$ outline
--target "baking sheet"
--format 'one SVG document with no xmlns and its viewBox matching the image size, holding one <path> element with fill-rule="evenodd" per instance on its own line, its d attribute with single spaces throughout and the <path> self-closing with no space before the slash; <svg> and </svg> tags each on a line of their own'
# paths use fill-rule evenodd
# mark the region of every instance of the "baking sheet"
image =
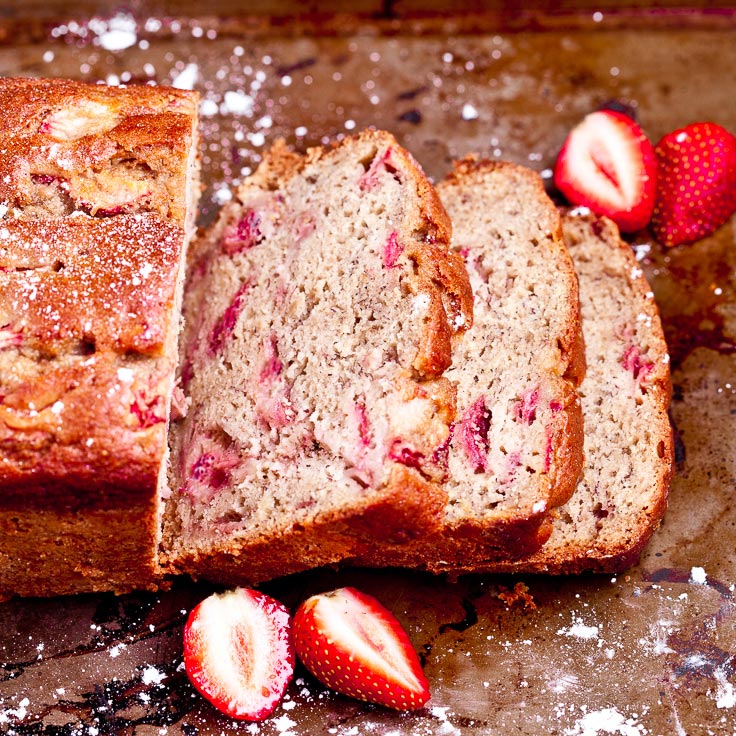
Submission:
<svg viewBox="0 0 736 736">
<path fill-rule="evenodd" d="M 434 693 L 429 707 L 415 714 L 397 714 L 330 694 L 300 669 L 273 717 L 259 725 L 240 724 L 221 717 L 192 690 L 181 667 L 181 628 L 187 612 L 210 588 L 181 581 L 168 593 L 10 601 L 0 605 L 0 731 L 15 734 L 354 734 L 623 734 L 736 734 L 736 632 L 733 619 L 736 582 L 736 341 L 735 221 L 708 240 L 666 253 L 642 237 L 635 245 L 662 311 L 673 360 L 673 420 L 678 432 L 678 465 L 666 519 L 637 566 L 620 576 L 466 576 L 455 582 L 404 571 L 316 571 L 263 586 L 290 606 L 312 592 L 348 583 L 375 595 L 401 619 L 421 656 Z M 712 119 L 736 132 L 736 25 L 733 12 L 664 15 L 611 13 L 539 14 L 510 28 L 509 16 L 427 17 L 410 6 L 405 15 L 366 3 L 357 21 L 330 16 L 320 23 L 218 16 L 178 17 L 169 3 L 165 13 L 119 10 L 91 16 L 83 3 L 75 20 L 38 12 L 42 20 L 26 21 L 17 4 L 0 14 L 0 75 L 68 76 L 112 82 L 147 80 L 195 87 L 203 93 L 204 225 L 278 135 L 300 148 L 372 125 L 391 129 L 435 179 L 445 174 L 453 158 L 470 151 L 524 163 L 547 175 L 566 132 L 581 116 L 609 98 L 631 102 L 652 139 L 691 121 Z M 527 597 L 509 595 L 519 581 L 529 588 Z"/>
</svg>

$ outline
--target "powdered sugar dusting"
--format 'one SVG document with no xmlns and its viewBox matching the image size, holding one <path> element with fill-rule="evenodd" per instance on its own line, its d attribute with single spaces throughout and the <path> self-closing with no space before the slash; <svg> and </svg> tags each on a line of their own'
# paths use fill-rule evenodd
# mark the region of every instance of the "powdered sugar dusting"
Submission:
<svg viewBox="0 0 736 736">
<path fill-rule="evenodd" d="M 625 716 L 613 707 L 586 713 L 578 719 L 573 727 L 564 731 L 565 736 L 597 736 L 602 733 L 609 734 L 620 734 L 620 736 L 644 736 L 648 731 L 637 722 L 636 718 Z"/>
<path fill-rule="evenodd" d="M 694 584 L 701 585 L 705 585 L 707 581 L 707 576 L 705 572 L 704 568 L 695 566 L 691 568 L 690 575 L 690 582 Z"/>
<path fill-rule="evenodd" d="M 573 623 L 568 627 L 559 628 L 556 634 L 568 637 L 573 637 L 585 640 L 598 640 L 599 634 L 599 625 L 587 625 L 579 618 L 573 620 Z"/>
</svg>

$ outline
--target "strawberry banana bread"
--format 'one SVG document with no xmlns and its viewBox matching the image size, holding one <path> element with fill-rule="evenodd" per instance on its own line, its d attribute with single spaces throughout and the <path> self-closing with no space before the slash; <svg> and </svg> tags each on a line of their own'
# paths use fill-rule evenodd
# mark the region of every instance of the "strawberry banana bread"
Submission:
<svg viewBox="0 0 736 736">
<path fill-rule="evenodd" d="M 537 553 L 517 561 L 494 561 L 472 568 L 476 571 L 578 573 L 583 571 L 618 572 L 634 564 L 661 520 L 665 510 L 673 466 L 673 439 L 667 412 L 671 393 L 668 355 L 656 303 L 629 246 L 620 239 L 616 226 L 606 219 L 587 214 L 571 215 L 563 217 L 564 235 L 579 275 L 581 303 L 588 369 L 580 390 L 585 423 L 585 463 L 583 476 L 572 498 L 559 511 L 549 540 Z"/>
<path fill-rule="evenodd" d="M 198 187 L 196 94 L 155 87 L 114 88 L 60 80 L 1 79 L 0 94 L 3 116 L 0 132 L 0 595 L 48 595 L 100 590 L 123 591 L 154 586 L 158 577 L 159 498 L 166 481 L 167 427 L 174 384 L 185 251 L 193 226 Z"/>
<path fill-rule="evenodd" d="M 190 403 L 186 417 L 172 427 L 171 491 L 164 516 L 163 549 L 171 568 L 226 583 L 253 582 L 354 556 L 379 538 L 398 543 L 429 532 L 439 524 L 447 496 L 440 484 L 447 472 L 447 450 L 454 413 L 454 391 L 442 374 L 449 365 L 454 335 L 472 323 L 472 297 L 463 259 L 449 251 L 450 224 L 435 192 L 415 162 L 388 133 L 369 131 L 302 157 L 276 146 L 223 212 L 217 224 L 193 254 L 185 302 L 185 335 L 182 352 L 182 384 Z"/>
<path fill-rule="evenodd" d="M 453 223 L 453 247 L 466 261 L 474 296 L 474 324 L 458 343 L 446 376 L 457 388 L 457 417 L 448 447 L 449 471 L 446 486 L 449 497 L 440 531 L 403 547 L 386 547 L 356 563 L 412 566 L 436 571 L 450 564 L 471 564 L 480 560 L 516 558 L 538 549 L 551 533 L 551 510 L 568 500 L 578 480 L 583 461 L 581 405 L 576 390 L 585 369 L 576 274 L 562 239 L 559 213 L 545 193 L 540 177 L 529 169 L 509 163 L 467 159 L 457 163 L 451 175 L 437 187 Z"/>
</svg>

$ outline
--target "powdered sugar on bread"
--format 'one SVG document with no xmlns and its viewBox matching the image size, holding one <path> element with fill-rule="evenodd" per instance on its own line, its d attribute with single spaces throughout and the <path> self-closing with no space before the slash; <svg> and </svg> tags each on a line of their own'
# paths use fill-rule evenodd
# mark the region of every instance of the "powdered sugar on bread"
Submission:
<svg viewBox="0 0 736 736">
<path fill-rule="evenodd" d="M 146 86 L 119 88 L 62 80 L 5 79 L 0 80 L 0 102 L 5 113 L 0 128 L 0 361 L 0 550 L 0 594 L 43 595 L 156 587 L 160 579 L 157 556 L 161 494 L 165 486 L 168 420 L 174 384 L 185 251 L 194 221 L 198 187 L 197 94 Z"/>
</svg>

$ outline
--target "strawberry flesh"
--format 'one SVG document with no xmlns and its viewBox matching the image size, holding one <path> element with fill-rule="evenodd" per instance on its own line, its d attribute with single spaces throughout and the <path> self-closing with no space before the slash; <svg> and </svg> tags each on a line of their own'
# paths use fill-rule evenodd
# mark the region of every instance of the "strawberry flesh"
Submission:
<svg viewBox="0 0 736 736">
<path fill-rule="evenodd" d="M 656 146 L 658 181 L 656 201 L 652 219 L 652 231 L 658 242 L 668 247 L 691 242 L 708 236 L 724 223 L 736 209 L 736 137 L 716 123 L 703 122 L 689 125 L 665 135 Z"/>
<path fill-rule="evenodd" d="M 324 684 L 342 694 L 397 710 L 414 710 L 422 708 L 430 698 L 429 685 L 408 636 L 396 618 L 374 598 L 353 588 L 347 587 L 313 596 L 302 603 L 294 616 L 293 627 L 294 644 L 297 655 L 308 670 Z"/>
<path fill-rule="evenodd" d="M 657 167 L 653 147 L 640 127 L 629 116 L 614 110 L 607 109 L 590 113 L 570 132 L 557 158 L 554 173 L 555 185 L 571 204 L 588 207 L 597 214 L 609 217 L 625 232 L 633 232 L 647 226 L 654 206 Z"/>
<path fill-rule="evenodd" d="M 213 594 L 195 607 L 190 614 L 184 630 L 184 662 L 187 675 L 196 689 L 220 711 L 235 719 L 254 721 L 263 720 L 277 707 L 293 675 L 294 661 L 289 612 L 281 603 L 256 590 L 237 588 L 221 594 Z"/>
</svg>

